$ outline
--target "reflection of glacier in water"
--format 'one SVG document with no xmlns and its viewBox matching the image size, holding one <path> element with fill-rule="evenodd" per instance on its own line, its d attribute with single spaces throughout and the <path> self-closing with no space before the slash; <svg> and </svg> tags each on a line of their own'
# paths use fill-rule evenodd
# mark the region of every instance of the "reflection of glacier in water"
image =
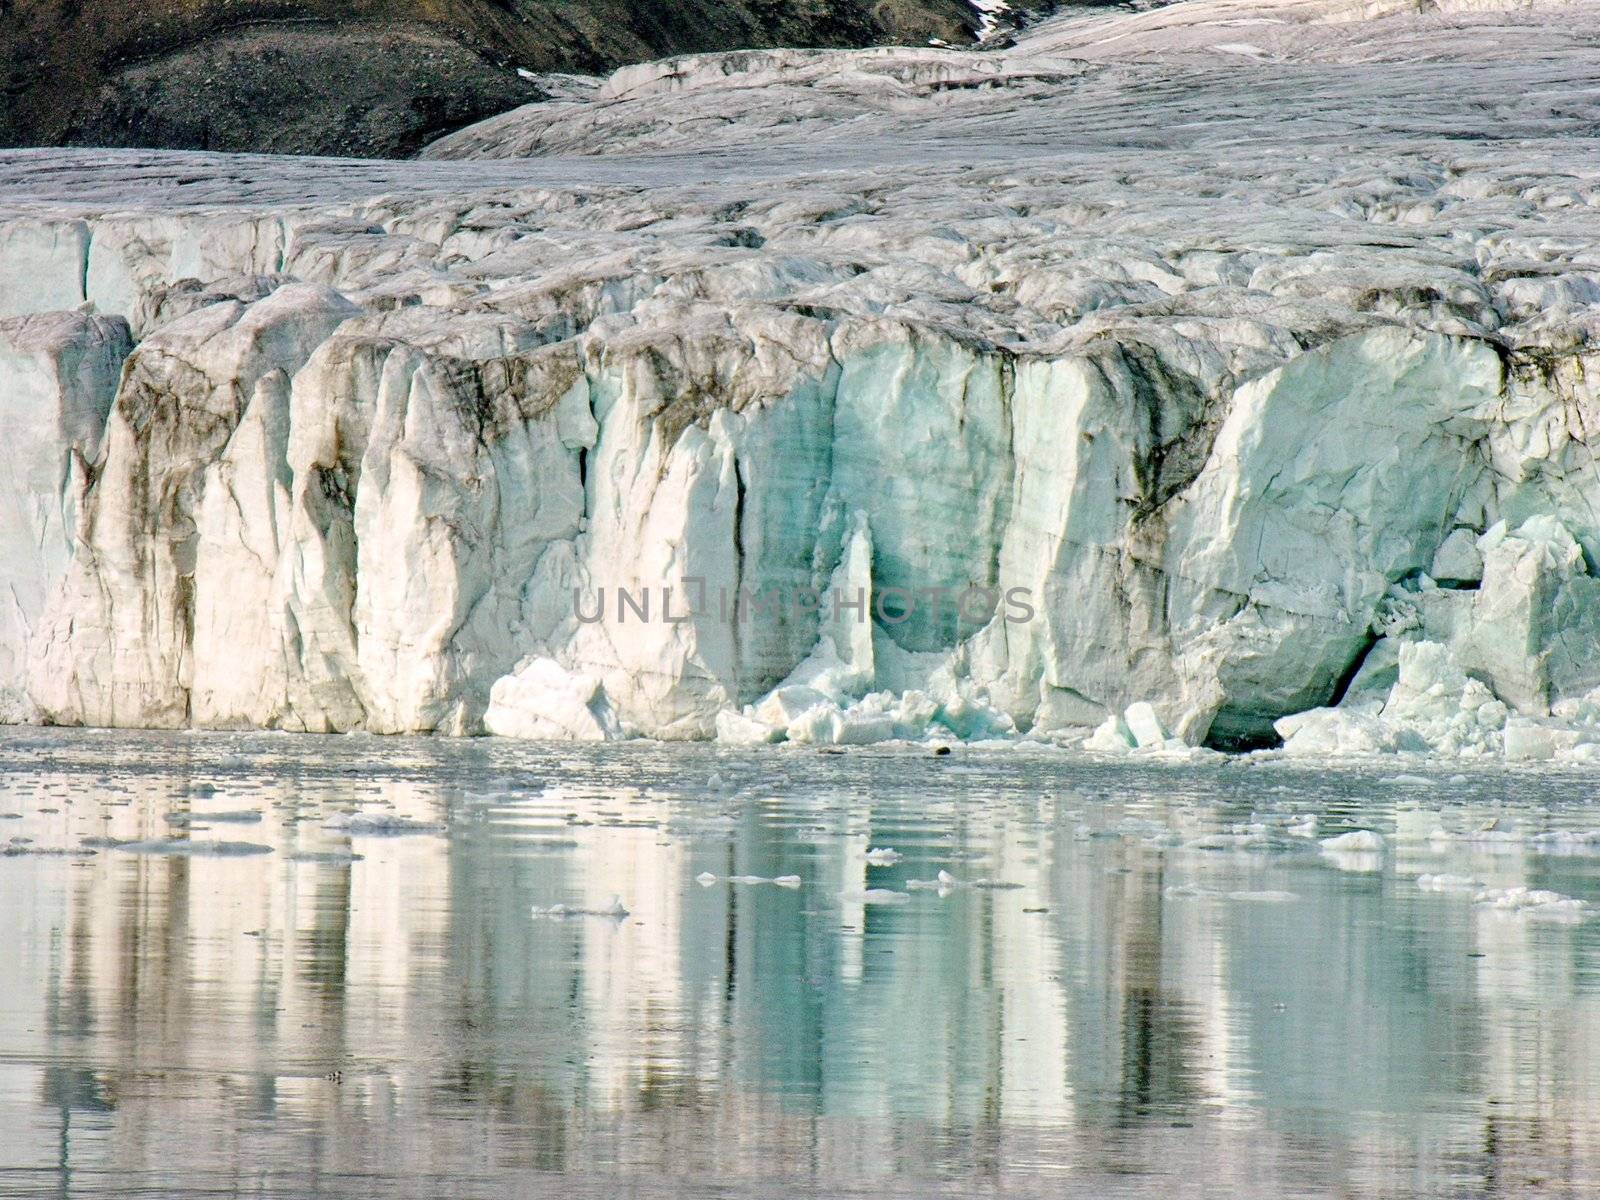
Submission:
<svg viewBox="0 0 1600 1200">
<path fill-rule="evenodd" d="M 1562 1194 L 1600 1183 L 1597 975 L 1600 926 L 1581 906 L 1542 909 L 1517 887 L 1600 900 L 1600 844 L 1581 775 L 1315 773 L 1283 763 L 1097 765 L 1046 752 L 952 755 L 630 746 L 583 750 L 475 742 L 51 733 L 7 733 L 0 791 L 0 1194 L 445 1195 L 1152 1194 L 1204 1179 L 1221 1194 L 1498 1195 L 1553 1180 Z M 915 890 L 892 906 L 862 899 L 943 872 L 959 880 L 1021 885 Z M 533 908 L 604 911 L 617 894 L 628 917 L 536 920 Z M 172 841 L 265 846 L 271 853 L 167 853 Z M 727 881 L 795 875 L 800 888 Z"/>
</svg>

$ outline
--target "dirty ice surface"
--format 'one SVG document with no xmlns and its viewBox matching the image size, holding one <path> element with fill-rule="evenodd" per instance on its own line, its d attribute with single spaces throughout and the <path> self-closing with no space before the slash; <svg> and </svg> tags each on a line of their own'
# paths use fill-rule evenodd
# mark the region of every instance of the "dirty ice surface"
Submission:
<svg viewBox="0 0 1600 1200">
<path fill-rule="evenodd" d="M 1600 919 L 1600 817 L 1586 775 L 1559 766 L 1314 770 L 1293 760 L 1097 761 L 1034 748 L 1006 752 L 624 745 L 555 748 L 497 741 L 12 731 L 0 750 L 0 1196 L 220 1195 L 678 1197 L 1168 1196 L 1192 1179 L 1227 1197 L 1578 1194 L 1600 1187 Z"/>
</svg>

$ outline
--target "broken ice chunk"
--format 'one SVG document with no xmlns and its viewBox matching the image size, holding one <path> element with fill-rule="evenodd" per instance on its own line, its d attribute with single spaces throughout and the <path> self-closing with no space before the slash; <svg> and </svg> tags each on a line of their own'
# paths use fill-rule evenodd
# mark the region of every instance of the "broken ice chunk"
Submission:
<svg viewBox="0 0 1600 1200">
<path fill-rule="evenodd" d="M 152 840 L 121 843 L 114 848 L 126 853 L 204 857 L 242 857 L 271 854 L 273 847 L 247 842 L 172 840 Z"/>
<path fill-rule="evenodd" d="M 1378 852 L 1384 848 L 1384 840 L 1380 834 L 1370 830 L 1353 830 L 1342 834 L 1324 839 L 1319 844 L 1326 850 L 1337 852 Z"/>
<path fill-rule="evenodd" d="M 1124 713 L 1124 722 L 1137 747 L 1142 749 L 1163 745 L 1172 737 L 1149 702 L 1140 701 L 1127 707 Z"/>
<path fill-rule="evenodd" d="M 613 896 L 609 904 L 599 908 L 586 908 L 557 903 L 549 907 L 533 906 L 530 914 L 537 918 L 553 918 L 558 919 L 580 917 L 595 917 L 620 921 L 630 915 L 618 896 Z"/>
<path fill-rule="evenodd" d="M 783 741 L 786 736 L 786 728 L 770 724 L 732 709 L 724 709 L 716 715 L 716 735 L 719 742 L 731 745 L 754 745 L 769 744 Z"/>
<path fill-rule="evenodd" d="M 1125 755 L 1135 748 L 1137 742 L 1120 715 L 1112 714 L 1082 743 L 1085 750 L 1104 754 Z"/>
<path fill-rule="evenodd" d="M 167 824 L 178 826 L 189 826 L 196 822 L 248 824 L 262 821 L 262 812 L 255 810 L 234 811 L 205 813 L 185 811 L 175 811 L 167 813 L 164 819 Z"/>
<path fill-rule="evenodd" d="M 710 887 L 720 883 L 745 886 L 772 885 L 788 888 L 796 888 L 802 885 L 802 878 L 796 875 L 787 875 L 776 877 L 767 877 L 751 875 L 740 875 L 721 877 L 709 872 L 704 872 L 696 877 L 696 882 L 703 887 Z"/>
<path fill-rule="evenodd" d="M 408 834 L 441 834 L 446 830 L 442 824 L 417 820 L 386 813 L 368 813 L 354 812 L 333 814 L 323 824 L 323 828 L 342 831 L 354 836 L 396 836 Z"/>
<path fill-rule="evenodd" d="M 954 890 L 965 885 L 959 880 L 947 871 L 940 869 L 935 880 L 906 880 L 907 890 L 936 891 L 942 896 L 947 895 Z"/>
<path fill-rule="evenodd" d="M 1474 897 L 1474 902 L 1480 906 L 1530 917 L 1570 921 L 1582 920 L 1587 914 L 1588 907 L 1583 900 L 1565 896 L 1554 891 L 1516 887 L 1480 890 Z"/>
<path fill-rule="evenodd" d="M 586 741 L 614 741 L 624 736 L 601 681 L 591 675 L 570 672 L 550 657 L 533 657 L 522 662 L 514 673 L 504 676 L 494 683 L 484 721 L 489 732 L 500 737 Z"/>
</svg>

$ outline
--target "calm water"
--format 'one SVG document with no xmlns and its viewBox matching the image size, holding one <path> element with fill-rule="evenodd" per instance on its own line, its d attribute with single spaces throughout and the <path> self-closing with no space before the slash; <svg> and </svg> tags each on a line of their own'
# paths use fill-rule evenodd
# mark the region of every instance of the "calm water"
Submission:
<svg viewBox="0 0 1600 1200">
<path fill-rule="evenodd" d="M 1600 903 L 1600 813 L 1584 776 L 1378 769 L 1335 773 L 1268 764 L 1098 766 L 1043 752 L 730 752 L 707 747 L 546 748 L 483 742 L 9 732 L 0 743 L 0 1080 L 0 1196 L 731 1196 L 1571 1196 L 1600 1190 L 1600 915 L 1485 903 L 1519 885 Z M 1317 840 L 1362 827 L 1384 835 L 1380 853 L 1328 852 Z M 351 810 L 425 826 L 383 834 L 338 827 Z M 111 841 L 235 843 L 236 854 L 179 854 L 171 844 L 113 847 Z M 943 870 L 956 879 L 1017 885 L 909 891 Z M 605 910 L 617 895 L 629 915 L 534 915 L 534 906 Z M 723 881 L 733 875 L 801 877 L 799 887 Z M 904 858 L 873 866 L 866 852 L 889 846 Z M 1428 891 L 1419 874 L 1462 876 Z"/>
</svg>

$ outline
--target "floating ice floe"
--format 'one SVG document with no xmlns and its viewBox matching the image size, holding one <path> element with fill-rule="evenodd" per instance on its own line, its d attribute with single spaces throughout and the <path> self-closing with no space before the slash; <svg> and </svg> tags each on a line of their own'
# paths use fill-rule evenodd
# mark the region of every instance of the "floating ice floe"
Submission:
<svg viewBox="0 0 1600 1200">
<path fill-rule="evenodd" d="M 621 920 L 631 915 L 618 896 L 614 896 L 610 904 L 599 908 L 589 908 L 564 904 L 557 904 L 545 907 L 536 905 L 531 908 L 531 915 L 536 918 L 563 919 L 589 917 Z"/>
<path fill-rule="evenodd" d="M 363 855 L 346 851 L 298 851 L 286 856 L 289 862 L 308 865 L 346 865 L 365 860 Z"/>
<path fill-rule="evenodd" d="M 751 875 L 719 876 L 709 872 L 703 872 L 694 878 L 700 886 L 708 888 L 720 883 L 749 886 L 762 885 L 773 885 L 784 888 L 799 888 L 803 882 L 799 875 L 786 875 L 775 877 L 766 877 Z"/>
<path fill-rule="evenodd" d="M 1340 852 L 1380 852 L 1385 844 L 1383 837 L 1375 831 L 1362 829 L 1348 832 L 1321 840 L 1320 845 L 1325 851 Z"/>
<path fill-rule="evenodd" d="M 1300 899 L 1298 894 L 1284 890 L 1271 889 L 1226 891 L 1195 884 L 1169 885 L 1163 889 L 1163 897 L 1175 899 L 1189 899 L 1226 900 L 1243 903 L 1259 903 L 1270 904 L 1294 902 Z"/>
<path fill-rule="evenodd" d="M 164 819 L 167 824 L 179 827 L 185 827 L 199 823 L 220 824 L 244 824 L 259 823 L 263 818 L 263 814 L 258 810 L 237 810 L 216 812 L 172 811 L 166 814 Z"/>
<path fill-rule="evenodd" d="M 355 836 L 395 836 L 411 834 L 441 834 L 445 832 L 445 825 L 439 823 L 418 820 L 387 813 L 358 813 L 335 813 L 323 822 L 323 828 L 343 832 Z"/>
<path fill-rule="evenodd" d="M 1219 889 L 1209 888 L 1194 884 L 1170 885 L 1163 889 L 1163 897 L 1177 899 L 1209 899 L 1221 897 L 1226 894 Z"/>
<path fill-rule="evenodd" d="M 872 848 L 867 851 L 864 857 L 867 864 L 875 866 L 890 866 L 899 862 L 904 857 L 899 852 L 891 848 Z"/>
<path fill-rule="evenodd" d="M 1572 922 L 1582 920 L 1588 915 L 1589 907 L 1584 900 L 1569 897 L 1553 891 L 1516 886 L 1507 888 L 1491 888 L 1478 891 L 1473 898 L 1475 904 L 1488 909 L 1514 913 L 1530 917 Z"/>
<path fill-rule="evenodd" d="M 112 848 L 118 851 L 134 854 L 190 856 L 197 857 L 246 857 L 271 854 L 273 850 L 271 846 L 246 842 L 172 839 L 123 842 Z"/>
<path fill-rule="evenodd" d="M 1498 818 L 1487 822 L 1478 828 L 1454 831 L 1438 828 L 1428 835 L 1428 841 L 1437 848 L 1464 847 L 1482 853 L 1515 853 L 1526 849 L 1528 839 L 1526 835 L 1514 827 L 1503 824 Z"/>
<path fill-rule="evenodd" d="M 36 845 L 29 839 L 13 839 L 0 845 L 0 857 L 90 857 L 97 853 L 95 849 L 87 847 L 49 847 Z"/>
<path fill-rule="evenodd" d="M 1204 834 L 1183 843 L 1183 848 L 1189 850 L 1214 851 L 1268 849 L 1274 844 L 1269 832 L 1264 828 L 1253 828 L 1216 831 Z"/>
<path fill-rule="evenodd" d="M 911 879 L 906 881 L 905 885 L 908 891 L 934 891 L 942 895 L 961 889 L 990 890 L 1020 890 L 1023 885 L 1007 881 L 987 879 L 980 879 L 967 881 L 959 879 L 946 870 L 941 869 L 934 880 Z"/>
<path fill-rule="evenodd" d="M 1600 830 L 1569 831 L 1559 830 L 1532 834 L 1527 839 L 1528 847 L 1538 853 L 1550 856 L 1579 856 L 1600 854 Z"/>
</svg>

